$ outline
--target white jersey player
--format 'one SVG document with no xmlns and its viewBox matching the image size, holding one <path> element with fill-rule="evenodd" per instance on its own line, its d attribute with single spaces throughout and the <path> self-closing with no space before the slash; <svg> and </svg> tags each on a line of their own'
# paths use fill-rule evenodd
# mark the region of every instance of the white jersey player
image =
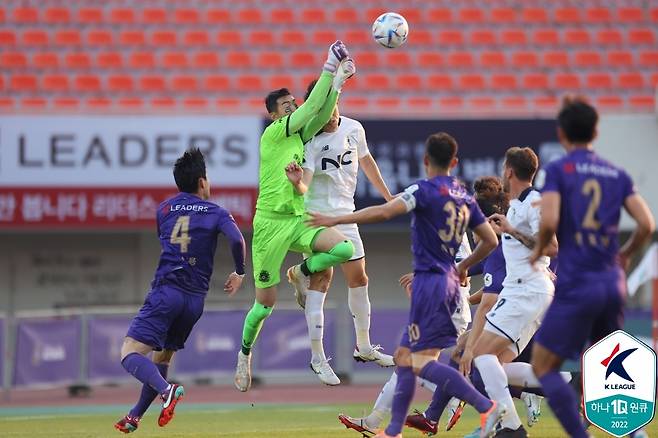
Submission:
<svg viewBox="0 0 658 438">
<path fill-rule="evenodd" d="M 337 106 L 330 120 L 317 135 L 305 145 L 303 181 L 309 188 L 305 196 L 307 211 L 335 215 L 351 213 L 355 210 L 354 197 L 356 189 L 359 165 L 369 180 L 387 201 L 393 198 L 382 177 L 375 161 L 368 149 L 364 128 L 358 121 L 340 115 Z M 365 252 L 357 224 L 336 226 L 353 243 L 355 248 L 352 260 L 341 265 L 348 285 L 348 305 L 353 318 L 357 344 L 353 354 L 355 360 L 361 362 L 373 362 L 385 367 L 394 366 L 393 357 L 380 352 L 380 347 L 371 345 L 369 333 L 371 308 L 368 293 L 368 279 L 365 269 Z M 304 295 L 297 293 L 297 301 L 305 310 L 312 350 L 312 362 L 323 359 L 324 354 L 322 343 L 322 326 L 317 322 L 323 320 L 323 303 L 334 271 L 330 269 L 311 276 L 309 286 Z M 340 381 L 334 373 L 316 373 L 323 383 L 336 386 Z"/>
</svg>

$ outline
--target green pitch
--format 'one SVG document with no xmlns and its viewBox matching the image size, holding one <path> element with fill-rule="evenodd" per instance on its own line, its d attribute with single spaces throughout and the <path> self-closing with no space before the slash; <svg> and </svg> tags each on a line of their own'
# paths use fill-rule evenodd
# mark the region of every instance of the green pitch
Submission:
<svg viewBox="0 0 658 438">
<path fill-rule="evenodd" d="M 278 405 L 272 404 L 256 406 L 208 404 L 189 405 L 181 404 L 173 421 L 165 428 L 159 428 L 156 423 L 157 410 L 152 408 L 142 421 L 138 431 L 131 435 L 136 438 L 161 437 L 172 438 L 257 437 L 280 438 L 302 437 L 325 438 L 359 438 L 359 434 L 344 427 L 336 418 L 340 412 L 355 416 L 360 415 L 370 407 L 366 405 Z M 128 406 L 83 406 L 83 407 L 0 409 L 0 435 L 4 438 L 24 437 L 35 438 L 42 437 L 89 438 L 122 437 L 121 433 L 113 429 L 114 422 L 127 410 Z M 528 431 L 533 438 L 553 438 L 566 436 L 548 409 L 545 406 L 540 423 Z M 473 430 L 479 423 L 474 410 L 467 408 L 464 416 L 451 432 L 440 431 L 439 437 L 462 437 Z M 658 436 L 658 427 L 654 420 L 648 431 L 650 437 Z M 402 435 L 406 438 L 424 436 L 407 428 Z M 610 436 L 597 430 L 589 429 L 597 438 Z M 523 406 L 517 406 L 523 420 L 524 415 Z"/>
</svg>

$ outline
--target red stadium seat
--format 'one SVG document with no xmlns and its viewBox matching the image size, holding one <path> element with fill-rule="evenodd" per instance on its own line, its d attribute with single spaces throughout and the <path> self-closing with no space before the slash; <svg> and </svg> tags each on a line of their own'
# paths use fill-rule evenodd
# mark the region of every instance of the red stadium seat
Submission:
<svg viewBox="0 0 658 438">
<path fill-rule="evenodd" d="M 31 64 L 35 67 L 44 69 L 55 68 L 59 67 L 59 59 L 57 54 L 52 52 L 44 52 L 40 53 L 35 53 L 32 58 L 32 62 Z"/>
<path fill-rule="evenodd" d="M 369 68 L 375 68 L 379 66 L 379 56 L 377 52 L 371 51 L 373 52 L 360 52 L 354 55 L 354 58 L 358 66 L 368 69 Z"/>
<path fill-rule="evenodd" d="M 439 100 L 439 107 L 443 110 L 453 111 L 461 109 L 464 105 L 464 99 L 461 97 L 454 96 L 456 97 L 444 97 Z"/>
<path fill-rule="evenodd" d="M 228 77 L 224 75 L 212 75 L 204 77 L 204 89 L 211 91 L 220 92 L 224 92 L 228 90 L 230 86 L 230 82 Z"/>
<path fill-rule="evenodd" d="M 316 25 L 325 24 L 327 20 L 324 9 L 316 8 L 312 8 L 310 9 L 303 9 L 301 12 L 301 18 L 302 22 L 306 25 Z"/>
<path fill-rule="evenodd" d="M 0 30 L 0 44 L 4 46 L 11 46 L 16 44 L 16 39 L 17 41 L 16 35 L 12 29 L 3 29 L 5 30 Z"/>
<path fill-rule="evenodd" d="M 474 96 L 469 98 L 467 102 L 467 106 L 474 110 L 479 111 L 490 111 L 494 109 L 496 102 L 493 97 L 485 96 Z"/>
<path fill-rule="evenodd" d="M 401 105 L 401 101 L 398 97 L 394 96 L 392 97 L 381 97 L 376 99 L 375 102 L 376 107 L 381 109 L 385 111 L 388 110 L 392 110 L 397 108 Z"/>
<path fill-rule="evenodd" d="M 9 97 L 0 97 L 0 111 L 5 110 L 13 110 L 16 104 L 13 98 Z"/>
<path fill-rule="evenodd" d="M 233 47 L 242 43 L 242 38 L 241 33 L 234 31 L 219 31 L 216 36 L 216 41 L 219 45 Z"/>
<path fill-rule="evenodd" d="M 648 110 L 652 111 L 655 110 L 656 103 L 654 95 L 635 95 L 629 97 L 629 103 L 634 109 L 646 111 Z"/>
<path fill-rule="evenodd" d="M 321 46 L 326 46 L 332 43 L 338 39 L 336 32 L 332 30 L 320 30 L 314 32 L 312 39 L 313 44 Z"/>
<path fill-rule="evenodd" d="M 509 74 L 495 74 L 491 76 L 491 88 L 495 90 L 507 90 L 516 89 L 518 85 L 517 84 L 517 79 L 515 75 Z"/>
<path fill-rule="evenodd" d="M 174 91 L 179 92 L 192 92 L 197 90 L 198 86 L 197 80 L 196 76 L 192 75 L 178 75 L 171 78 L 171 87 Z"/>
<path fill-rule="evenodd" d="M 607 64 L 614 67 L 629 67 L 633 65 L 633 53 L 629 51 L 612 51 L 607 53 Z"/>
<path fill-rule="evenodd" d="M 113 24 L 120 24 L 118 25 L 127 24 L 132 24 L 135 22 L 135 18 L 134 9 L 128 8 L 117 8 L 119 9 L 114 9 L 110 11 L 109 22 Z"/>
<path fill-rule="evenodd" d="M 396 68 L 407 68 L 413 64 L 411 56 L 408 52 L 402 51 L 387 51 L 385 54 L 385 59 L 384 64 L 393 69 Z"/>
<path fill-rule="evenodd" d="M 141 77 L 139 81 L 139 86 L 142 91 L 147 92 L 160 92 L 164 91 L 166 82 L 164 77 L 157 75 L 147 75 Z"/>
<path fill-rule="evenodd" d="M 85 24 L 97 24 L 102 23 L 104 19 L 103 14 L 103 10 L 99 8 L 85 7 L 77 10 L 77 19 L 80 23 Z"/>
<path fill-rule="evenodd" d="M 176 107 L 176 100 L 171 97 L 157 97 L 150 100 L 150 106 L 155 109 L 162 110 L 170 110 Z"/>
<path fill-rule="evenodd" d="M 479 8 L 463 8 L 458 11 L 458 20 L 464 23 L 473 24 L 477 24 L 485 22 L 485 15 L 483 9 Z"/>
<path fill-rule="evenodd" d="M 210 44 L 210 37 L 205 30 L 193 30 L 185 32 L 183 36 L 183 44 L 190 46 L 206 46 Z"/>
<path fill-rule="evenodd" d="M 535 24 L 544 24 L 549 22 L 547 10 L 542 8 L 526 8 L 522 10 L 521 17 L 522 21 Z"/>
<path fill-rule="evenodd" d="M 480 55 L 480 65 L 486 68 L 498 68 L 506 66 L 506 57 L 505 53 L 501 52 L 482 52 Z"/>
<path fill-rule="evenodd" d="M 549 111 L 553 113 L 557 110 L 558 104 L 558 98 L 554 96 L 538 96 L 533 99 L 533 103 L 536 108 L 540 110 Z"/>
<path fill-rule="evenodd" d="M 240 9 L 237 14 L 236 21 L 240 24 L 260 24 L 262 21 L 262 14 L 260 9 Z"/>
<path fill-rule="evenodd" d="M 553 29 L 537 29 L 533 34 L 532 38 L 532 42 L 537 45 L 547 46 L 557 46 L 559 43 L 559 35 L 557 31 Z"/>
<path fill-rule="evenodd" d="M 545 74 L 541 73 L 531 73 L 523 76 L 522 80 L 522 84 L 524 88 L 534 90 L 540 90 L 549 88 L 549 82 L 548 78 Z"/>
<path fill-rule="evenodd" d="M 68 24 L 71 18 L 69 10 L 65 8 L 47 8 L 44 13 L 44 21 L 49 24 Z"/>
<path fill-rule="evenodd" d="M 452 10 L 445 8 L 436 8 L 429 10 L 426 16 L 427 22 L 432 23 L 438 25 L 452 23 L 453 19 Z"/>
<path fill-rule="evenodd" d="M 90 98 L 85 100 L 85 105 L 86 107 L 93 110 L 106 110 L 111 107 L 112 103 L 111 99 L 103 98 Z"/>
<path fill-rule="evenodd" d="M 357 24 L 359 21 L 359 13 L 357 9 L 351 8 L 340 8 L 335 10 L 334 11 L 334 21 L 340 24 Z"/>
<path fill-rule="evenodd" d="M 319 66 L 318 57 L 315 52 L 292 52 L 290 59 L 290 65 L 293 65 L 297 68 L 311 68 Z"/>
<path fill-rule="evenodd" d="M 579 76 L 571 73 L 557 73 L 553 78 L 553 87 L 559 89 L 580 89 L 581 85 Z"/>
<path fill-rule="evenodd" d="M 113 40 L 112 33 L 108 31 L 104 30 L 92 30 L 87 33 L 86 38 L 86 44 L 90 46 L 107 46 L 112 44 Z"/>
<path fill-rule="evenodd" d="M 165 24 L 167 21 L 167 10 L 160 8 L 147 8 L 142 10 L 142 21 L 146 24 L 156 25 Z"/>
<path fill-rule="evenodd" d="M 389 76 L 382 74 L 377 73 L 375 74 L 371 74 L 365 75 L 364 80 L 366 89 L 377 90 L 384 90 L 390 88 Z"/>
<path fill-rule="evenodd" d="M 10 69 L 12 68 L 21 69 L 25 68 L 27 65 L 27 58 L 24 52 L 5 52 L 0 55 L 0 67 Z"/>
<path fill-rule="evenodd" d="M 596 35 L 596 42 L 601 45 L 623 45 L 623 37 L 620 31 L 613 29 L 604 29 L 598 31 Z"/>
<path fill-rule="evenodd" d="M 348 30 L 345 35 L 345 40 L 350 42 L 348 44 L 355 45 L 366 45 L 371 43 L 372 39 L 370 31 L 363 29 L 357 30 Z"/>
<path fill-rule="evenodd" d="M 183 106 L 187 109 L 202 109 L 206 108 L 209 104 L 208 100 L 202 97 L 189 97 L 184 99 L 183 100 Z"/>
<path fill-rule="evenodd" d="M 376 7 L 372 8 L 366 9 L 365 14 L 366 20 L 370 23 L 374 22 L 374 20 L 382 14 L 388 11 L 387 10 L 387 9 L 383 7 Z"/>
<path fill-rule="evenodd" d="M 257 59 L 257 66 L 263 69 L 280 68 L 284 66 L 283 56 L 277 50 L 272 52 L 260 52 Z"/>
<path fill-rule="evenodd" d="M 107 87 L 108 91 L 115 92 L 128 92 L 133 91 L 134 87 L 134 82 L 132 76 L 126 75 L 110 75 L 107 80 Z"/>
<path fill-rule="evenodd" d="M 229 52 L 226 57 L 226 64 L 234 68 L 247 68 L 251 66 L 251 58 L 248 52 Z"/>
<path fill-rule="evenodd" d="M 174 10 L 174 14 L 173 21 L 175 24 L 186 25 L 192 25 L 197 24 L 200 20 L 199 13 L 197 9 L 187 8 L 182 9 L 178 9 Z"/>
<path fill-rule="evenodd" d="M 649 12 L 651 22 L 654 23 L 658 23 L 658 7 L 653 7 Z"/>
<path fill-rule="evenodd" d="M 288 30 L 281 33 L 281 42 L 285 45 L 300 46 L 305 44 L 306 37 L 306 33 L 300 31 L 294 30 Z"/>
<path fill-rule="evenodd" d="M 502 44 L 506 46 L 523 45 L 527 45 L 527 38 L 524 30 L 520 29 L 508 29 L 502 31 L 500 38 Z"/>
<path fill-rule="evenodd" d="M 24 7 L 18 7 L 13 10 L 13 21 L 20 24 L 32 24 L 38 22 L 38 11 L 36 8 Z"/>
<path fill-rule="evenodd" d="M 550 51 L 544 53 L 542 62 L 543 66 L 551 68 L 560 67 L 567 67 L 569 64 L 569 54 L 565 51 Z"/>
<path fill-rule="evenodd" d="M 492 45 L 496 44 L 496 36 L 494 32 L 490 30 L 482 29 L 484 30 L 474 30 L 470 33 L 469 38 L 470 43 L 476 45 Z"/>
<path fill-rule="evenodd" d="M 49 39 L 48 35 L 45 31 L 41 30 L 28 30 L 23 32 L 23 44 L 30 46 L 43 46 L 48 45 Z"/>
<path fill-rule="evenodd" d="M 422 80 L 420 75 L 414 74 L 402 74 L 397 76 L 396 81 L 397 88 L 407 91 L 416 91 L 422 89 Z"/>
<path fill-rule="evenodd" d="M 559 8 L 554 11 L 554 15 L 555 19 L 558 23 L 576 23 L 581 21 L 580 10 L 574 7 L 569 7 L 565 8 Z"/>
<path fill-rule="evenodd" d="M 641 8 L 633 7 L 621 7 L 616 10 L 616 20 L 625 23 L 636 23 L 640 22 L 644 20 L 644 12 Z"/>
<path fill-rule="evenodd" d="M 214 69 L 220 66 L 219 58 L 218 54 L 214 52 L 200 52 L 194 54 L 192 63 L 193 67 L 197 68 L 206 69 Z"/>
<path fill-rule="evenodd" d="M 618 96 L 611 96 L 606 95 L 602 96 L 597 96 L 595 105 L 596 103 L 597 108 L 600 108 L 604 110 L 621 109 L 619 108 L 623 107 L 624 102 L 622 98 Z"/>
<path fill-rule="evenodd" d="M 498 24 L 503 24 L 503 25 L 512 23 L 517 20 L 517 10 L 513 8 L 504 7 L 502 8 L 495 8 L 491 9 L 491 22 Z"/>
<path fill-rule="evenodd" d="M 417 8 L 407 7 L 399 10 L 399 12 L 402 16 L 404 16 L 408 23 L 420 23 L 423 19 L 424 12 Z"/>
<path fill-rule="evenodd" d="M 448 55 L 447 60 L 447 65 L 451 67 L 458 68 L 468 68 L 473 67 L 474 63 L 473 58 L 471 52 L 453 52 Z"/>
<path fill-rule="evenodd" d="M 75 77 L 74 82 L 74 89 L 81 92 L 97 92 L 101 90 L 101 81 L 99 77 L 94 75 L 80 75 Z"/>
<path fill-rule="evenodd" d="M 433 89 L 442 90 L 451 90 L 454 84 L 453 80 L 451 76 L 446 74 L 431 74 L 427 79 L 429 88 Z"/>
<path fill-rule="evenodd" d="M 426 112 L 431 109 L 433 100 L 428 97 L 412 96 L 407 98 L 407 106 L 414 111 Z"/>
<path fill-rule="evenodd" d="M 290 25 L 295 23 L 295 15 L 293 9 L 275 9 L 270 12 L 268 19 L 275 24 L 279 24 Z"/>
<path fill-rule="evenodd" d="M 268 31 L 264 30 L 256 30 L 249 33 L 249 44 L 253 46 L 267 46 L 273 44 L 272 37 L 272 33 Z"/>
<path fill-rule="evenodd" d="M 581 51 L 575 53 L 574 58 L 574 64 L 578 67 L 583 67 L 587 68 L 592 67 L 599 67 L 602 63 L 602 61 L 600 53 L 593 51 Z"/>
<path fill-rule="evenodd" d="M 73 45 L 77 46 L 81 45 L 82 39 L 80 34 L 77 29 L 71 29 L 67 30 L 60 30 L 55 33 L 54 40 L 55 44 L 60 45 Z"/>
<path fill-rule="evenodd" d="M 155 45 L 167 46 L 171 46 L 176 45 L 177 41 L 177 36 L 176 32 L 172 31 L 154 31 L 151 36 L 151 43 Z"/>
<path fill-rule="evenodd" d="M 146 37 L 141 29 L 137 29 L 135 30 L 128 30 L 122 31 L 119 35 L 119 42 L 121 45 L 134 46 L 142 46 L 146 44 Z"/>
<path fill-rule="evenodd" d="M 506 96 L 499 100 L 504 108 L 508 109 L 512 109 L 518 111 L 524 109 L 529 105 L 525 97 L 521 96 Z"/>
<path fill-rule="evenodd" d="M 438 41 L 440 45 L 444 46 L 448 46 L 463 45 L 464 43 L 464 37 L 461 31 L 457 30 L 441 30 L 438 35 Z"/>
<path fill-rule="evenodd" d="M 419 52 L 418 57 L 417 64 L 421 67 L 430 69 L 435 68 L 442 67 L 444 64 L 444 60 L 442 54 L 434 51 L 430 51 L 426 52 Z"/>
<path fill-rule="evenodd" d="M 96 61 L 97 66 L 103 68 L 113 69 L 122 68 L 123 64 L 122 54 L 118 52 L 102 52 L 97 54 Z"/>
<path fill-rule="evenodd" d="M 586 86 L 589 88 L 601 89 L 602 88 L 611 88 L 613 83 L 612 79 L 610 75 L 606 73 L 589 73 L 586 78 Z"/>
<path fill-rule="evenodd" d="M 295 82 L 293 77 L 289 75 L 284 75 L 278 74 L 270 77 L 268 83 L 268 89 L 288 88 L 292 88 Z"/>
<path fill-rule="evenodd" d="M 564 43 L 569 46 L 574 45 L 590 45 L 590 36 L 588 31 L 581 29 L 567 29 L 564 34 Z"/>
<path fill-rule="evenodd" d="M 586 10 L 585 17 L 587 22 L 594 23 L 606 23 L 611 21 L 612 19 L 610 11 L 608 8 L 596 7 L 594 8 L 590 8 Z"/>
<path fill-rule="evenodd" d="M 44 91 L 53 92 L 60 92 L 68 90 L 69 86 L 69 80 L 68 76 L 59 74 L 53 75 L 47 75 L 43 77 L 41 87 Z"/>
<path fill-rule="evenodd" d="M 179 68 L 188 68 L 188 63 L 187 56 L 185 52 L 165 52 L 162 57 L 161 65 L 166 68 L 176 69 Z"/>
<path fill-rule="evenodd" d="M 210 24 L 227 24 L 231 23 L 231 14 L 229 10 L 225 9 L 208 9 L 206 12 L 206 18 L 205 16 L 206 21 Z"/>
<path fill-rule="evenodd" d="M 151 69 L 155 67 L 155 58 L 153 52 L 134 52 L 130 54 L 128 64 L 130 68 L 139 69 Z"/>
<path fill-rule="evenodd" d="M 633 28 L 628 31 L 628 43 L 632 45 L 651 45 L 655 44 L 655 37 L 653 29 L 649 28 Z"/>
<path fill-rule="evenodd" d="M 70 53 L 65 56 L 65 64 L 68 68 L 77 69 L 86 69 L 91 67 L 91 61 L 88 53 L 80 52 L 73 52 L 75 53 Z"/>
<path fill-rule="evenodd" d="M 21 99 L 21 106 L 25 108 L 29 108 L 31 110 L 41 110 L 47 108 L 47 100 L 43 98 L 39 97 L 30 97 Z"/>
<path fill-rule="evenodd" d="M 518 68 L 532 68 L 537 67 L 539 63 L 537 55 L 535 52 L 525 51 L 517 52 L 512 54 L 512 58 L 511 65 Z"/>
<path fill-rule="evenodd" d="M 135 110 L 143 108 L 144 104 L 143 99 L 136 97 L 126 97 L 124 98 L 120 98 L 117 103 L 120 108 L 124 110 Z"/>
<path fill-rule="evenodd" d="M 652 50 L 640 52 L 639 57 L 639 63 L 641 66 L 654 68 L 658 68 L 658 50 Z"/>
<path fill-rule="evenodd" d="M 468 90 L 480 90 L 485 88 L 485 80 L 483 76 L 479 74 L 464 74 L 459 77 L 459 87 Z"/>
<path fill-rule="evenodd" d="M 260 76 L 256 75 L 246 75 L 237 77 L 237 89 L 240 91 L 247 92 L 261 90 L 264 88 Z"/>
<path fill-rule="evenodd" d="M 433 37 L 431 32 L 427 30 L 420 29 L 416 30 L 409 35 L 409 43 L 416 45 L 429 45 L 433 44 Z"/>
<path fill-rule="evenodd" d="M 652 73 L 649 78 L 649 85 L 653 88 L 658 87 L 658 73 Z"/>
<path fill-rule="evenodd" d="M 645 83 L 643 75 L 639 73 L 620 73 L 617 78 L 617 86 L 624 88 L 641 88 L 645 87 Z"/>
</svg>

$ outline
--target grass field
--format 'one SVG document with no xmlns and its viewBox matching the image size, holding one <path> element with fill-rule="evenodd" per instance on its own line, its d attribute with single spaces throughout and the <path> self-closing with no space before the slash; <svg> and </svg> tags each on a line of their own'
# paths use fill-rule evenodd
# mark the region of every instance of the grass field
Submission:
<svg viewBox="0 0 658 438">
<path fill-rule="evenodd" d="M 159 428 L 156 423 L 157 410 L 152 408 L 142 421 L 135 437 L 199 438 L 224 437 L 261 437 L 282 438 L 305 437 L 323 438 L 360 437 L 357 433 L 347 429 L 336 420 L 337 414 L 342 412 L 355 416 L 360 415 L 368 409 L 369 405 L 320 405 L 316 406 L 281 404 L 272 404 L 252 406 L 221 404 L 183 404 L 178 408 L 176 418 L 165 428 Z M 50 408 L 16 408 L 0 410 L 0 436 L 5 438 L 24 437 L 35 438 L 39 437 L 94 438 L 116 437 L 124 436 L 112 428 L 113 424 L 129 407 L 122 405 L 109 406 L 93 406 Z M 528 431 L 533 438 L 554 438 L 566 436 L 546 406 L 540 423 Z M 456 427 L 450 432 L 440 432 L 440 437 L 461 437 L 475 428 L 477 424 L 475 412 L 467 407 L 465 415 Z M 649 437 L 658 437 L 658 427 L 655 421 L 648 426 Z M 424 436 L 410 429 L 405 429 L 404 438 Z M 600 431 L 590 430 L 597 438 L 610 436 Z M 524 416 L 523 408 L 519 406 L 519 413 Z"/>
</svg>

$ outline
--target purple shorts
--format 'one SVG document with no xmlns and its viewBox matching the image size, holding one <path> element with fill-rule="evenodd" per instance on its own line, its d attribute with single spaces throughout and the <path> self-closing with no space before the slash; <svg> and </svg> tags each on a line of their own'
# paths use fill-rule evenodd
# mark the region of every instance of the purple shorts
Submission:
<svg viewBox="0 0 658 438">
<path fill-rule="evenodd" d="M 623 324 L 623 310 L 626 293 L 626 282 L 624 273 L 620 269 L 612 271 L 581 274 L 577 279 L 558 278 L 554 299 L 547 311 L 543 321 L 535 337 L 536 342 L 564 359 L 579 360 L 582 352 L 589 341 L 594 343 L 611 333 L 622 328 Z"/>
<path fill-rule="evenodd" d="M 202 315 L 205 296 L 187 293 L 168 284 L 154 287 L 147 295 L 145 301 L 139 312 L 132 321 L 128 331 L 127 336 L 152 347 L 156 350 L 170 350 L 174 351 L 182 349 L 195 324 Z"/>
<path fill-rule="evenodd" d="M 408 348 L 413 352 L 421 351 L 429 349 L 442 349 L 455 345 L 457 337 L 457 331 L 451 317 L 458 305 L 459 297 L 459 283 L 456 274 L 452 272 L 444 274 L 429 272 L 415 272 L 412 286 L 411 305 L 407 330 L 403 334 L 400 346 Z"/>
</svg>

